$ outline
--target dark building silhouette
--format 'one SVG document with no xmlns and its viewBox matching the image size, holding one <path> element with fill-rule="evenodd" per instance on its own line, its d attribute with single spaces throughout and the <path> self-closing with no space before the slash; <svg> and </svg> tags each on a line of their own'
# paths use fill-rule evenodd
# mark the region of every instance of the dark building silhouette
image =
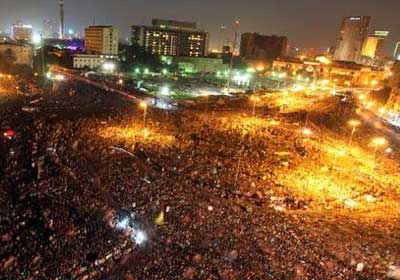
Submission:
<svg viewBox="0 0 400 280">
<path fill-rule="evenodd" d="M 364 42 L 368 35 L 368 29 L 371 17 L 367 16 L 352 16 L 350 17 L 345 17 L 342 22 L 340 33 L 338 39 L 334 56 L 334 60 L 340 61 L 359 62 L 361 55 Z"/>
<path fill-rule="evenodd" d="M 270 36 L 261 35 L 257 33 L 245 33 L 241 35 L 240 52 L 240 56 L 247 60 L 258 60 L 271 61 L 281 57 L 285 56 L 287 51 L 288 41 L 287 37 L 275 36 L 276 35 Z"/>
</svg>

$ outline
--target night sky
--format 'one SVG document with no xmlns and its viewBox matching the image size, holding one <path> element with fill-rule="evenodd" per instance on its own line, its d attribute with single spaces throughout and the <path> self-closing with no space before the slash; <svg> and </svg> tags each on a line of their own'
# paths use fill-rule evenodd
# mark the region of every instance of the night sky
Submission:
<svg viewBox="0 0 400 280">
<path fill-rule="evenodd" d="M 196 21 L 199 27 L 210 32 L 211 36 L 211 47 L 215 48 L 219 42 L 220 33 L 219 28 L 222 24 L 229 25 L 237 18 L 241 23 L 240 32 L 253 31 L 268 34 L 286 35 L 289 39 L 289 44 L 304 47 L 325 48 L 334 45 L 340 25 L 341 19 L 344 15 L 372 15 L 372 28 L 383 30 L 389 30 L 391 34 L 386 47 L 387 55 L 394 47 L 394 42 L 400 39 L 400 21 L 399 17 L 400 5 L 400 0 L 236 0 L 108 0 L 65 0 L 66 29 L 71 28 L 81 32 L 85 26 L 91 24 L 95 18 L 97 24 L 113 24 L 121 30 L 123 37 L 128 36 L 129 26 L 133 24 L 149 24 L 153 17 L 172 19 Z M 31 24 L 41 29 L 43 19 L 51 19 L 58 22 L 58 0 L 0 0 L 0 28 L 8 30 L 11 24 L 18 20 Z"/>
</svg>

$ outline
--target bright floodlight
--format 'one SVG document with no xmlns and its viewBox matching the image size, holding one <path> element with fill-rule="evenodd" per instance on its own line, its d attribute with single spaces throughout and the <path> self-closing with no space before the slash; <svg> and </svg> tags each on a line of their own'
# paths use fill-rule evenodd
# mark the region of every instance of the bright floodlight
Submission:
<svg viewBox="0 0 400 280">
<path fill-rule="evenodd" d="M 123 230 L 127 229 L 127 228 L 129 225 L 129 220 L 126 216 L 125 218 L 117 222 L 116 227 L 119 229 Z"/>
<path fill-rule="evenodd" d="M 349 123 L 350 126 L 355 127 L 360 125 L 360 122 L 357 120 L 350 120 Z"/>
<path fill-rule="evenodd" d="M 147 241 L 147 235 L 144 231 L 138 230 L 134 236 L 134 240 L 137 245 L 142 245 L 143 243 Z"/>
<path fill-rule="evenodd" d="M 372 141 L 372 144 L 375 146 L 381 146 L 386 145 L 387 141 L 386 139 L 381 137 L 376 137 L 378 138 L 374 138 Z"/>
<path fill-rule="evenodd" d="M 35 45 L 39 45 L 41 42 L 41 36 L 38 34 L 33 34 L 32 39 L 33 44 Z"/>
<path fill-rule="evenodd" d="M 141 102 L 139 103 L 141 104 L 139 104 L 141 108 L 146 109 L 147 107 L 147 103 L 143 101 Z"/>
<path fill-rule="evenodd" d="M 57 81 L 63 81 L 65 78 L 63 75 L 59 74 L 57 74 L 54 79 Z"/>
<path fill-rule="evenodd" d="M 260 98 L 256 96 L 252 96 L 251 95 L 250 100 L 254 102 L 259 102 L 260 100 Z"/>
<path fill-rule="evenodd" d="M 303 131 L 303 134 L 307 136 L 310 136 L 312 133 L 311 129 L 307 128 L 306 127 Z"/>
<path fill-rule="evenodd" d="M 170 94 L 170 90 L 168 86 L 165 86 L 161 87 L 160 91 L 161 95 L 169 96 Z"/>
<path fill-rule="evenodd" d="M 115 70 L 116 66 L 114 63 L 110 62 L 107 62 L 102 65 L 103 70 L 112 72 L 113 71 Z"/>
</svg>

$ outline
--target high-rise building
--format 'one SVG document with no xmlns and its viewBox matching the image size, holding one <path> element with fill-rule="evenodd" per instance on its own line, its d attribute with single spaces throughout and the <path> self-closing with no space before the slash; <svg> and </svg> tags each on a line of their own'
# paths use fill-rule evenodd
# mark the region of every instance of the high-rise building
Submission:
<svg viewBox="0 0 400 280">
<path fill-rule="evenodd" d="M 366 38 L 364 42 L 362 50 L 361 55 L 362 56 L 373 59 L 377 58 L 382 57 L 383 48 L 384 42 L 389 33 L 388 31 L 375 31 L 374 33 Z"/>
<path fill-rule="evenodd" d="M 341 30 L 339 35 L 334 56 L 334 60 L 341 61 L 358 62 L 360 59 L 364 41 L 368 35 L 368 29 L 371 17 L 367 16 L 352 16 L 350 17 L 345 17 L 342 22 Z"/>
<path fill-rule="evenodd" d="M 227 26 L 223 25 L 221 25 L 220 28 L 219 41 L 218 45 L 218 49 L 220 52 L 224 52 L 224 48 L 225 50 L 228 45 L 229 47 L 228 32 Z"/>
<path fill-rule="evenodd" d="M 55 23 L 52 20 L 46 19 L 43 20 L 42 33 L 43 38 L 57 38 L 57 31 Z"/>
<path fill-rule="evenodd" d="M 256 60 L 271 61 L 279 57 L 282 57 L 286 55 L 288 46 L 288 41 L 287 37 L 279 36 L 269 36 L 261 35 L 257 33 L 245 33 L 241 35 L 240 52 L 240 56 L 247 60 Z"/>
<path fill-rule="evenodd" d="M 198 29 L 196 23 L 192 22 L 184 22 L 168 20 L 153 19 L 152 26 L 132 26 L 132 42 L 144 47 L 147 51 L 157 55 L 176 56 L 192 56 L 199 57 L 207 55 L 208 43 L 208 33 Z"/>
<path fill-rule="evenodd" d="M 31 42 L 32 41 L 33 35 L 32 26 L 19 23 L 12 25 L 12 35 L 15 41 Z"/>
<path fill-rule="evenodd" d="M 116 55 L 118 54 L 119 34 L 118 30 L 112 26 L 103 26 L 97 25 L 99 26 L 90 26 L 85 29 L 85 48 L 88 53 L 99 54 Z"/>
</svg>

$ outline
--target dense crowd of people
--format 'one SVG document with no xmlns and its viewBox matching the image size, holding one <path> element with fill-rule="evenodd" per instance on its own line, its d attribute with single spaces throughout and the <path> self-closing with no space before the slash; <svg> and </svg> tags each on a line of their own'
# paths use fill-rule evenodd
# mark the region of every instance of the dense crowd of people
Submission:
<svg viewBox="0 0 400 280">
<path fill-rule="evenodd" d="M 16 130 L 15 137 L 1 139 L 1 165 L 3 169 L 1 182 L 1 251 L 0 274 L 6 279 L 373 279 L 385 277 L 390 266 L 400 265 L 400 241 L 397 235 L 386 232 L 400 233 L 398 225 L 381 223 L 382 230 L 370 227 L 369 222 L 361 223 L 349 216 L 326 218 L 328 212 L 306 213 L 310 202 L 296 197 L 278 181 L 278 176 L 306 160 L 317 160 L 315 148 L 309 148 L 300 132 L 306 117 L 303 112 L 290 114 L 291 122 L 284 126 L 277 125 L 286 119 L 264 104 L 257 108 L 258 117 L 252 117 L 251 106 L 243 106 L 243 100 L 225 101 L 220 111 L 211 106 L 192 106 L 167 112 L 149 108 L 146 123 L 139 106 L 87 85 L 69 82 L 53 86 L 49 92 L 38 95 L 13 97 L 1 104 L 0 128 Z M 140 244 L 125 234 L 118 225 L 121 215 L 132 215 L 145 235 Z M 24 106 L 36 107 L 34 112 L 20 110 Z"/>
</svg>

